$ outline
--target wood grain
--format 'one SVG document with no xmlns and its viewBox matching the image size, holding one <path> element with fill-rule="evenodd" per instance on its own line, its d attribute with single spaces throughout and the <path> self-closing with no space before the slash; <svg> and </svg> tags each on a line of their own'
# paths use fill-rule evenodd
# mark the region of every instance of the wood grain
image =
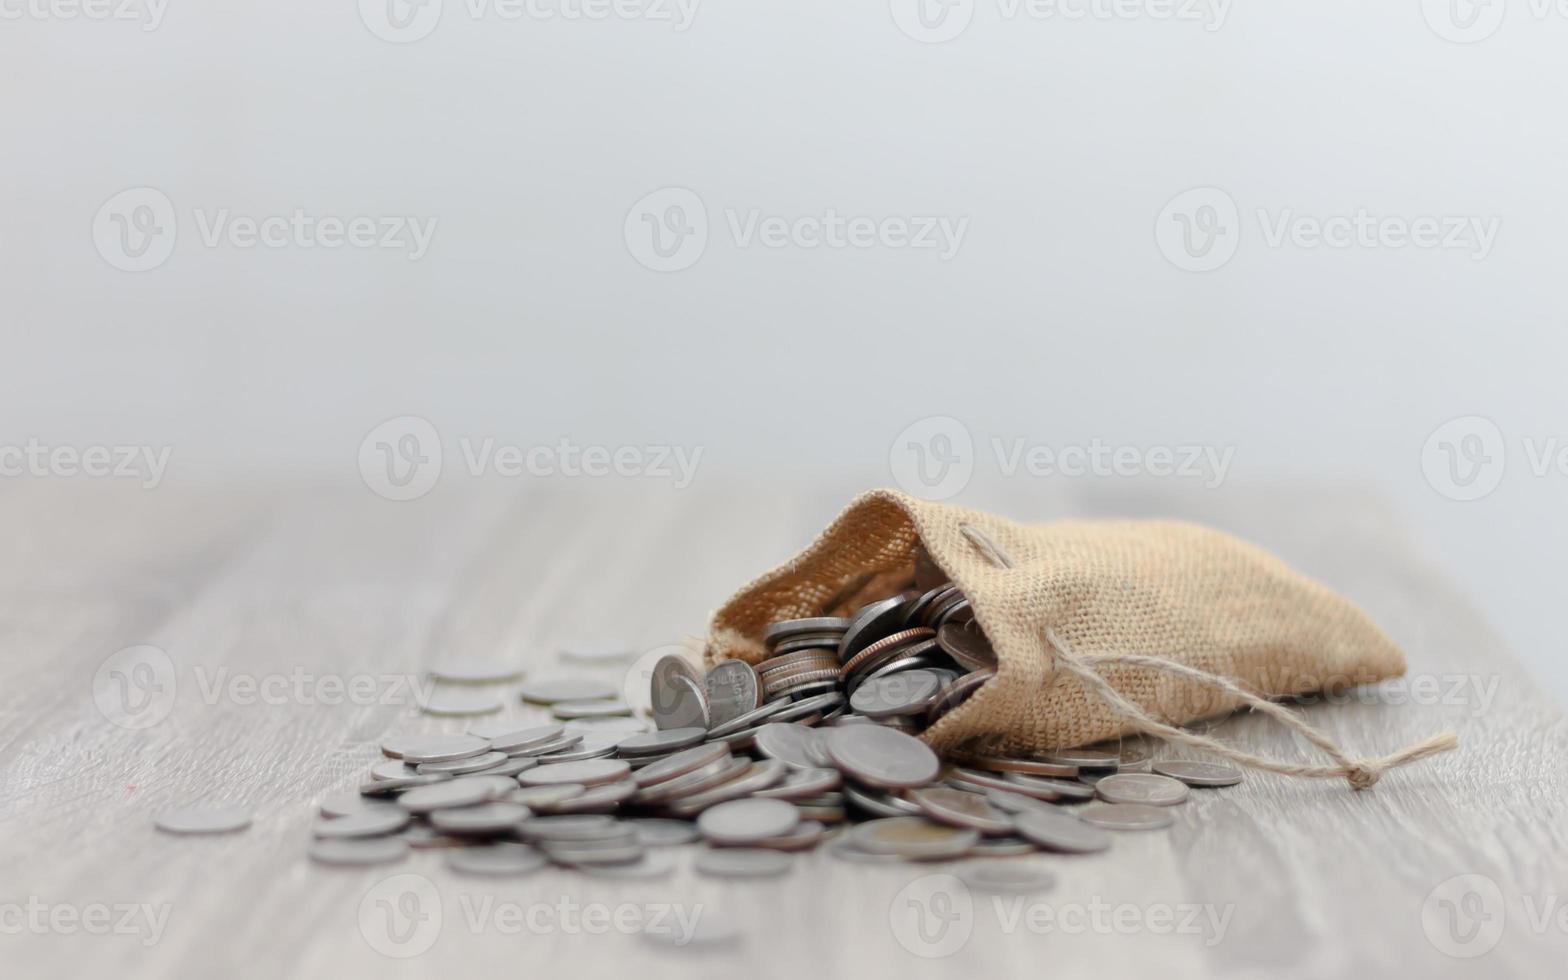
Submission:
<svg viewBox="0 0 1568 980">
<path fill-rule="evenodd" d="M 22 484 L 0 492 L 0 598 L 1 907 L 145 903 L 169 910 L 161 935 L 91 935 L 0 914 L 0 962 L 16 977 L 633 975 L 650 980 L 720 970 L 756 976 L 1380 976 L 1557 975 L 1568 941 L 1556 918 L 1540 930 L 1531 917 L 1568 892 L 1568 730 L 1561 713 L 1376 504 L 1355 493 L 1272 489 L 1186 497 L 1138 491 L 1075 498 L 999 489 L 965 502 L 1032 519 L 1105 514 L 1193 517 L 1254 539 L 1363 604 L 1409 653 L 1412 677 L 1373 696 L 1302 709 L 1343 744 L 1373 755 L 1450 726 L 1461 732 L 1461 751 L 1389 776 L 1369 793 L 1255 773 L 1234 790 L 1195 793 L 1170 833 L 1122 836 L 1106 855 L 1028 858 L 1057 875 L 1054 890 L 1023 902 L 975 893 L 969 940 L 948 958 L 922 959 L 899 942 L 889 916 L 949 867 L 852 865 L 819 849 L 780 882 L 726 883 L 696 878 L 685 865 L 668 880 L 625 884 L 551 871 L 506 883 L 453 876 L 432 851 L 391 869 L 333 870 L 304 860 L 316 799 L 353 786 L 388 732 L 464 727 L 423 718 L 394 687 L 443 654 L 507 652 L 539 675 L 577 670 L 556 661 L 563 644 L 617 642 L 645 650 L 700 632 L 707 613 L 734 588 L 807 542 L 849 493 L 756 485 L 682 492 L 554 485 L 526 490 L 479 483 L 399 504 L 358 488 L 159 490 Z M 470 920 L 503 904 L 554 907 L 559 903 L 677 904 L 738 923 L 740 943 L 708 954 L 658 948 L 633 935 L 582 935 L 557 928 L 509 934 L 498 919 Z M 177 694 L 167 719 L 143 731 L 109 725 L 92 698 L 95 672 L 110 653 L 133 644 L 155 644 L 177 665 Z M 440 894 L 440 937 L 423 954 L 400 960 L 373 949 L 359 921 L 368 888 L 401 872 L 424 876 Z M 1461 873 L 1486 876 L 1503 898 L 1504 933 L 1483 958 L 1450 957 L 1423 927 L 1422 907 L 1437 885 Z M 154 831 L 150 818 L 164 808 L 197 801 L 236 801 L 256 812 L 250 831 L 220 838 L 174 838 Z M 372 680 L 378 704 L 321 704 L 289 692 L 276 703 L 246 703 L 245 680 L 304 676 L 319 701 L 324 678 Z M 1307 759 L 1309 751 L 1260 718 L 1239 715 L 1216 730 L 1251 750 Z M 1226 916 L 1224 934 L 1162 934 L 1133 921 L 1193 905 Z M 1123 907 L 1124 929 L 1030 931 L 1028 915 L 1090 913 L 1095 903 Z"/>
</svg>

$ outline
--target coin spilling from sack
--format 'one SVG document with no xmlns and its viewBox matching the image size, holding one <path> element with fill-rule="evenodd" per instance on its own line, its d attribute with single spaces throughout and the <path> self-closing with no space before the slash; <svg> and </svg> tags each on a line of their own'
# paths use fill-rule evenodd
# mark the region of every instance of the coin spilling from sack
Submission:
<svg viewBox="0 0 1568 980">
<path fill-rule="evenodd" d="M 1194 788 L 1234 785 L 1242 776 L 1229 765 L 1193 760 L 1157 760 L 1143 738 L 1032 757 L 941 758 L 916 735 L 976 692 L 997 670 L 997 657 L 957 585 L 927 580 L 927 587 L 865 604 L 847 616 L 792 619 L 770 624 L 761 635 L 769 656 L 756 664 L 726 659 L 705 672 L 679 653 L 660 657 L 649 674 L 650 728 L 599 678 L 570 676 L 528 682 L 520 699 L 552 710 L 554 724 L 486 721 L 461 734 L 406 734 L 384 740 L 384 756 L 359 788 L 360 805 L 338 795 L 324 802 L 310 856 L 327 864 L 369 864 L 400 860 L 410 848 L 445 848 L 451 870 L 476 875 L 524 875 L 551 864 L 609 876 L 645 878 L 668 874 L 675 866 L 662 847 L 704 841 L 697 872 L 724 878 L 765 878 L 788 872 L 793 854 L 833 838 L 833 855 L 868 862 L 1102 852 L 1119 832 L 1168 828 Z M 472 684 L 482 673 L 470 668 L 460 676 Z M 171 830 L 201 825 L 168 821 Z"/>
</svg>

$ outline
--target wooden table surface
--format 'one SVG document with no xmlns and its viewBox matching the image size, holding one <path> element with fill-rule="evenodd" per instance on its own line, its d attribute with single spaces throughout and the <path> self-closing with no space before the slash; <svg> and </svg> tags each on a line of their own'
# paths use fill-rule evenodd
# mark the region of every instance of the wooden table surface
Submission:
<svg viewBox="0 0 1568 980">
<path fill-rule="evenodd" d="M 326 977 L 635 976 L 641 980 L 709 975 L 813 977 L 1041 976 L 1412 977 L 1561 975 L 1568 950 L 1568 731 L 1561 713 L 1376 503 L 1347 491 L 1258 489 L 1217 496 L 996 494 L 964 501 L 1029 519 L 1108 514 L 1181 516 L 1208 521 L 1262 543 L 1362 603 L 1408 652 L 1412 683 L 1304 711 L 1357 752 L 1378 755 L 1448 726 L 1460 731 L 1461 751 L 1388 776 L 1370 792 L 1255 773 L 1231 790 L 1195 792 L 1169 832 L 1122 835 L 1100 856 L 1019 858 L 1056 874 L 1052 890 L 1024 898 L 955 891 L 948 866 L 849 864 L 819 848 L 779 881 L 723 882 L 696 877 L 687 852 L 668 879 L 625 883 L 554 871 L 498 882 L 452 874 L 437 851 L 417 851 L 401 866 L 336 870 L 305 859 L 316 799 L 354 787 L 386 733 L 464 727 L 420 717 L 402 683 L 441 654 L 510 652 L 536 676 L 581 671 L 556 660 L 562 645 L 613 643 L 647 649 L 700 633 L 708 612 L 734 587 L 806 543 L 849 493 L 750 486 L 678 491 L 573 485 L 444 487 L 422 500 L 394 504 L 357 487 L 171 487 L 154 492 L 57 482 L 8 484 L 0 493 L 0 766 L 0 970 L 12 977 Z M 222 837 L 172 837 L 152 829 L 156 812 L 193 802 L 235 802 L 255 812 L 250 830 Z M 662 948 L 629 931 L 634 916 L 680 913 L 739 928 L 732 945 L 706 950 Z M 116 651 L 145 643 L 167 653 L 175 684 L 159 692 L 134 673 L 110 680 L 99 668 Z M 168 716 L 144 729 L 112 725 L 98 705 L 109 683 L 162 699 Z M 1256 716 L 1236 716 L 1215 731 L 1249 749 L 1307 759 L 1310 751 Z M 588 934 L 576 912 L 600 904 L 622 918 L 603 935 Z M 333 703 L 334 680 L 364 684 L 356 703 Z"/>
</svg>

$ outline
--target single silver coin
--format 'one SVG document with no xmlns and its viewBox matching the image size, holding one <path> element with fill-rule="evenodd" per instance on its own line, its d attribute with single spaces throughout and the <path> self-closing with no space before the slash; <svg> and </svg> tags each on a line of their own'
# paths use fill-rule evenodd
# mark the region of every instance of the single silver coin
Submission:
<svg viewBox="0 0 1568 980">
<path fill-rule="evenodd" d="M 602 699 L 612 699 L 618 696 L 614 686 L 596 679 L 576 675 L 533 680 L 525 683 L 519 692 L 523 701 L 541 704 L 553 704 L 557 702 Z"/>
<path fill-rule="evenodd" d="M 353 793 L 342 793 L 324 798 L 318 806 L 322 816 L 332 818 L 380 810 L 400 810 L 396 803 L 390 800 Z"/>
<path fill-rule="evenodd" d="M 762 797 L 799 801 L 807 800 L 838 789 L 842 782 L 841 774 L 837 770 L 828 768 L 810 768 L 808 769 L 793 769 L 786 774 L 782 783 L 776 786 L 757 791 L 755 795 Z"/>
<path fill-rule="evenodd" d="M 621 840 L 633 831 L 608 815 L 571 815 L 567 816 L 537 816 L 524 822 L 519 829 L 520 835 L 531 840 L 554 841 Z"/>
<path fill-rule="evenodd" d="M 760 727 L 755 736 L 755 745 L 758 752 L 798 769 L 812 769 L 821 767 L 817 753 L 822 733 L 817 730 L 793 723 L 769 723 Z"/>
<path fill-rule="evenodd" d="M 518 788 L 514 775 L 494 774 L 487 772 L 461 776 L 456 778 L 461 781 L 474 783 L 488 790 L 490 800 L 498 800 L 507 796 Z"/>
<path fill-rule="evenodd" d="M 1170 808 L 1144 805 L 1095 802 L 1087 805 L 1076 811 L 1079 819 L 1097 826 L 1112 830 L 1156 830 L 1171 826 L 1174 822 L 1174 816 Z"/>
<path fill-rule="evenodd" d="M 358 790 L 362 795 L 387 797 L 397 795 L 410 789 L 451 780 L 452 776 L 448 774 L 430 774 L 390 779 L 374 779 L 359 786 Z"/>
<path fill-rule="evenodd" d="M 396 806 L 372 810 L 324 820 L 317 823 L 313 831 L 315 837 L 322 838 L 349 838 L 382 836 L 392 834 L 404 828 L 411 819 L 408 811 Z"/>
<path fill-rule="evenodd" d="M 453 870 L 461 873 L 478 875 L 509 876 L 528 874 L 545 866 L 549 862 L 543 853 L 531 845 L 509 842 L 498 842 L 482 846 L 458 848 L 448 852 L 446 859 L 448 866 Z"/>
<path fill-rule="evenodd" d="M 526 806 L 532 809 L 545 808 L 581 795 L 586 791 L 586 787 L 579 784 L 554 784 L 541 786 L 516 787 L 500 799 Z"/>
<path fill-rule="evenodd" d="M 157 815 L 154 820 L 155 826 L 164 832 L 178 834 L 212 834 L 236 832 L 248 828 L 252 820 L 251 814 L 242 808 L 227 806 L 187 807 L 165 811 Z"/>
<path fill-rule="evenodd" d="M 680 776 L 642 788 L 634 799 L 639 804 L 665 804 L 700 793 L 737 778 L 751 769 L 752 763 L 747 759 L 725 755 L 716 761 Z"/>
<path fill-rule="evenodd" d="M 411 823 L 398 833 L 397 837 L 407 843 L 410 848 L 421 849 L 451 848 L 468 846 L 468 842 L 459 838 L 441 834 L 424 824 Z"/>
<path fill-rule="evenodd" d="M 528 807 L 514 802 L 500 801 L 492 801 L 470 806 L 431 812 L 428 817 L 431 826 L 440 832 L 459 836 L 482 835 L 503 833 L 515 829 L 518 824 L 533 815 Z"/>
<path fill-rule="evenodd" d="M 1100 780 L 1094 787 L 1099 797 L 1109 803 L 1138 804 L 1154 806 L 1170 806 L 1185 802 L 1190 792 L 1186 784 L 1169 776 L 1138 773 L 1119 773 Z"/>
<path fill-rule="evenodd" d="M 487 690 L 463 687 L 438 688 L 419 698 L 419 708 L 427 714 L 443 716 L 469 716 L 493 713 L 501 710 L 502 703 L 499 697 Z"/>
<path fill-rule="evenodd" d="M 848 803 L 856 809 L 871 816 L 889 818 L 904 816 L 916 816 L 924 814 L 919 807 L 905 799 L 876 790 L 845 782 L 843 786 L 843 793 Z"/>
<path fill-rule="evenodd" d="M 492 797 L 492 787 L 478 780 L 453 779 L 435 784 L 410 789 L 397 798 L 398 805 L 411 813 L 428 813 L 433 811 L 473 805 L 489 801 Z"/>
<path fill-rule="evenodd" d="M 946 685 L 945 675 L 929 669 L 909 669 L 898 672 L 869 678 L 857 687 L 850 699 L 851 708 L 863 715 L 873 718 L 883 718 L 893 716 L 910 716 L 924 713 L 935 701 L 938 694 Z"/>
<path fill-rule="evenodd" d="M 1036 852 L 1037 848 L 1032 842 L 1014 835 L 984 836 L 970 849 L 969 856 L 978 858 L 1011 857 L 1026 856 Z"/>
<path fill-rule="evenodd" d="M 535 757 L 541 763 L 569 762 L 604 757 L 614 754 L 620 741 L 627 737 L 620 733 L 590 733 L 582 736 L 577 743 L 561 751 L 545 754 Z"/>
<path fill-rule="evenodd" d="M 645 851 L 639 859 L 625 863 L 609 864 L 590 863 L 578 865 L 580 871 L 593 877 L 605 878 L 617 880 L 650 880 L 669 877 L 679 865 L 675 855 L 666 851 Z"/>
<path fill-rule="evenodd" d="M 669 846 L 690 843 L 697 840 L 700 835 L 694 823 L 688 821 L 660 818 L 643 818 L 630 821 L 640 843 L 649 847 Z"/>
<path fill-rule="evenodd" d="M 1049 872 L 1027 864 L 1011 862 L 977 861 L 963 864 L 956 871 L 956 876 L 972 889 L 990 893 L 1011 894 L 1036 894 L 1048 891 L 1055 885 L 1055 876 Z"/>
<path fill-rule="evenodd" d="M 719 803 L 703 811 L 697 821 L 699 832 L 712 843 L 724 845 L 743 845 L 787 834 L 799 821 L 798 811 L 790 804 L 784 801 L 759 798 L 737 799 Z"/>
<path fill-rule="evenodd" d="M 836 727 L 827 730 L 826 741 L 827 751 L 835 766 L 859 781 L 882 788 L 911 788 L 926 785 L 935 780 L 940 769 L 940 761 L 933 751 L 916 737 L 883 726 L 864 726 Z"/>
<path fill-rule="evenodd" d="M 794 862 L 788 853 L 775 850 L 734 847 L 709 849 L 699 852 L 693 865 L 697 872 L 710 877 L 732 878 L 769 878 L 778 877 L 788 873 Z"/>
<path fill-rule="evenodd" d="M 437 774 L 455 775 L 478 772 L 505 763 L 509 757 L 504 753 L 492 751 L 471 757 L 442 762 L 422 762 L 416 767 L 420 775 Z"/>
<path fill-rule="evenodd" d="M 767 703 L 753 711 L 747 712 L 722 724 L 715 723 L 707 732 L 709 738 L 721 738 L 745 730 L 754 728 L 791 708 L 794 703 L 788 700 L 780 700 Z"/>
<path fill-rule="evenodd" d="M 424 763 L 452 761 L 480 755 L 491 750 L 491 744 L 486 739 L 467 734 L 423 734 L 396 736 L 383 742 L 382 751 L 393 758 L 401 758 L 405 764 L 415 766 Z"/>
<path fill-rule="evenodd" d="M 802 819 L 789 831 L 785 834 L 752 842 L 751 846 L 783 851 L 799 851 L 812 849 L 826 837 L 827 829 L 824 824 L 814 819 Z"/>
<path fill-rule="evenodd" d="M 630 715 L 632 709 L 625 701 L 617 698 L 565 701 L 556 702 L 551 705 L 551 712 L 559 719 L 568 720 L 595 717 L 610 717 Z"/>
<path fill-rule="evenodd" d="M 538 758 L 525 756 L 503 756 L 503 761 L 489 767 L 469 773 L 460 774 L 464 778 L 477 778 L 485 776 L 514 777 L 518 774 L 538 764 L 542 760 Z"/>
<path fill-rule="evenodd" d="M 658 759 L 636 771 L 633 778 L 639 786 L 649 786 L 672 779 L 724 759 L 729 753 L 727 747 L 721 744 L 708 743 L 695 746 Z"/>
<path fill-rule="evenodd" d="M 1013 833 L 1014 825 L 1008 815 L 994 806 L 981 794 L 943 786 L 931 786 L 910 791 L 909 797 L 930 819 L 955 826 L 972 828 L 983 834 L 998 835 Z"/>
<path fill-rule="evenodd" d="M 861 607 L 851 617 L 838 650 L 838 657 L 841 663 L 846 663 L 859 652 L 874 642 L 892 634 L 903 626 L 905 600 L 899 595 Z"/>
<path fill-rule="evenodd" d="M 705 730 L 709 727 L 709 716 L 702 676 L 689 660 L 678 654 L 667 654 L 659 659 L 652 669 L 650 683 L 651 712 L 656 726 L 659 730 L 697 728 Z"/>
<path fill-rule="evenodd" d="M 658 754 L 676 751 L 693 746 L 702 741 L 707 733 L 704 729 L 695 727 L 665 728 L 658 731 L 628 736 L 619 742 L 617 751 L 626 756 L 635 755 Z"/>
<path fill-rule="evenodd" d="M 1013 813 L 1018 834 L 1042 848 L 1068 853 L 1091 853 L 1105 850 L 1111 846 L 1111 836 L 1101 828 L 1078 819 L 1072 812 L 1044 804 Z"/>
<path fill-rule="evenodd" d="M 1009 772 L 1002 775 L 1005 782 L 1015 787 L 1018 792 L 1040 799 L 1070 801 L 1091 800 L 1095 795 L 1095 788 L 1074 780 L 1035 776 Z"/>
<path fill-rule="evenodd" d="M 587 788 L 582 793 L 562 801 L 541 805 L 540 813 L 555 814 L 610 813 L 618 809 L 620 804 L 630 800 L 637 792 L 637 785 L 630 778 Z"/>
<path fill-rule="evenodd" d="M 430 675 L 439 681 L 462 683 L 499 683 L 517 679 L 523 675 L 523 668 L 517 664 L 479 658 L 449 658 L 439 661 L 429 669 Z"/>
<path fill-rule="evenodd" d="M 510 755 L 550 743 L 561 738 L 565 732 L 564 726 L 559 724 L 547 724 L 547 725 L 513 728 L 500 732 L 488 738 L 488 749 L 506 753 Z"/>
<path fill-rule="evenodd" d="M 574 762 L 543 764 L 519 774 L 517 778 L 519 783 L 524 786 L 564 784 L 577 784 L 589 787 L 622 779 L 630 772 L 630 766 L 623 760 L 601 758 Z"/>
<path fill-rule="evenodd" d="M 417 774 L 416 768 L 396 759 L 389 759 L 372 767 L 370 774 L 373 779 L 392 779 L 409 777 Z"/>
<path fill-rule="evenodd" d="M 365 838 L 335 838 L 314 840 L 308 850 L 308 856 L 316 862 L 334 865 L 369 865 L 390 863 L 404 859 L 409 852 L 409 844 L 399 837 L 385 836 Z"/>
<path fill-rule="evenodd" d="M 914 860 L 934 860 L 960 857 L 967 853 L 978 841 L 980 836 L 977 830 L 935 823 L 923 817 L 910 816 L 875 820 L 857 825 L 850 831 L 850 838 L 858 849 L 879 853 L 890 853 Z"/>
<path fill-rule="evenodd" d="M 826 633 L 841 633 L 849 628 L 850 622 L 849 618 L 831 617 L 813 617 L 773 622 L 762 630 L 762 638 L 765 645 L 776 646 L 779 641 L 788 637 L 803 634 Z"/>
<path fill-rule="evenodd" d="M 693 816 L 715 805 L 750 795 L 757 791 L 774 786 L 783 781 L 788 768 L 779 760 L 767 759 L 752 764 L 744 771 L 734 778 L 702 791 L 681 797 L 670 804 L 670 811 L 677 816 Z"/>
<path fill-rule="evenodd" d="M 839 837 L 827 847 L 828 853 L 834 857 L 856 863 L 873 864 L 903 864 L 905 859 L 895 853 L 870 852 L 860 849 L 847 834 Z"/>
<path fill-rule="evenodd" d="M 578 733 L 567 733 L 551 741 L 511 751 L 509 755 L 518 756 L 541 757 L 568 751 L 581 744 L 586 736 Z"/>
<path fill-rule="evenodd" d="M 647 852 L 633 837 L 621 842 L 545 842 L 540 845 L 553 862 L 570 867 L 617 865 L 639 862 Z"/>
<path fill-rule="evenodd" d="M 704 682 L 709 711 L 709 727 L 717 727 L 756 709 L 762 702 L 758 677 L 754 668 L 745 661 L 731 659 L 720 662 L 707 672 Z"/>
<path fill-rule="evenodd" d="M 1052 751 L 1045 756 L 1046 762 L 1062 765 L 1076 766 L 1081 769 L 1103 769 L 1116 770 L 1120 764 L 1119 754 L 1115 752 L 1084 748 L 1060 749 Z"/>
<path fill-rule="evenodd" d="M 1179 760 L 1161 760 L 1152 763 L 1153 772 L 1176 779 L 1190 786 L 1203 787 L 1220 787 L 1238 784 L 1243 779 L 1240 771 L 1230 766 L 1203 762 Z"/>
</svg>

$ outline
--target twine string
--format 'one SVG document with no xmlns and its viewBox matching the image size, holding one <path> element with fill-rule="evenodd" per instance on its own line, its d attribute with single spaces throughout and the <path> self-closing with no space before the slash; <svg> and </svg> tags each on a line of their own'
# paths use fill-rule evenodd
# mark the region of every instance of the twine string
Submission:
<svg viewBox="0 0 1568 980">
<path fill-rule="evenodd" d="M 1248 691 L 1237 680 L 1161 657 L 1128 653 L 1078 653 L 1049 627 L 1043 632 L 1057 662 L 1116 712 L 1119 719 L 1144 732 L 1157 735 L 1169 741 L 1204 750 L 1244 766 L 1291 776 L 1310 778 L 1345 778 L 1354 790 L 1372 787 L 1386 771 L 1457 748 L 1458 738 L 1453 731 L 1442 732 L 1384 757 L 1355 759 L 1333 740 L 1281 704 Z M 1142 707 L 1115 689 L 1096 667 L 1120 664 L 1163 672 L 1218 689 L 1294 731 L 1333 760 L 1334 765 L 1301 765 L 1256 755 L 1156 719 Z M 960 531 L 993 564 L 1006 570 L 1015 567 L 1013 561 L 987 534 L 970 524 L 961 524 Z"/>
</svg>

